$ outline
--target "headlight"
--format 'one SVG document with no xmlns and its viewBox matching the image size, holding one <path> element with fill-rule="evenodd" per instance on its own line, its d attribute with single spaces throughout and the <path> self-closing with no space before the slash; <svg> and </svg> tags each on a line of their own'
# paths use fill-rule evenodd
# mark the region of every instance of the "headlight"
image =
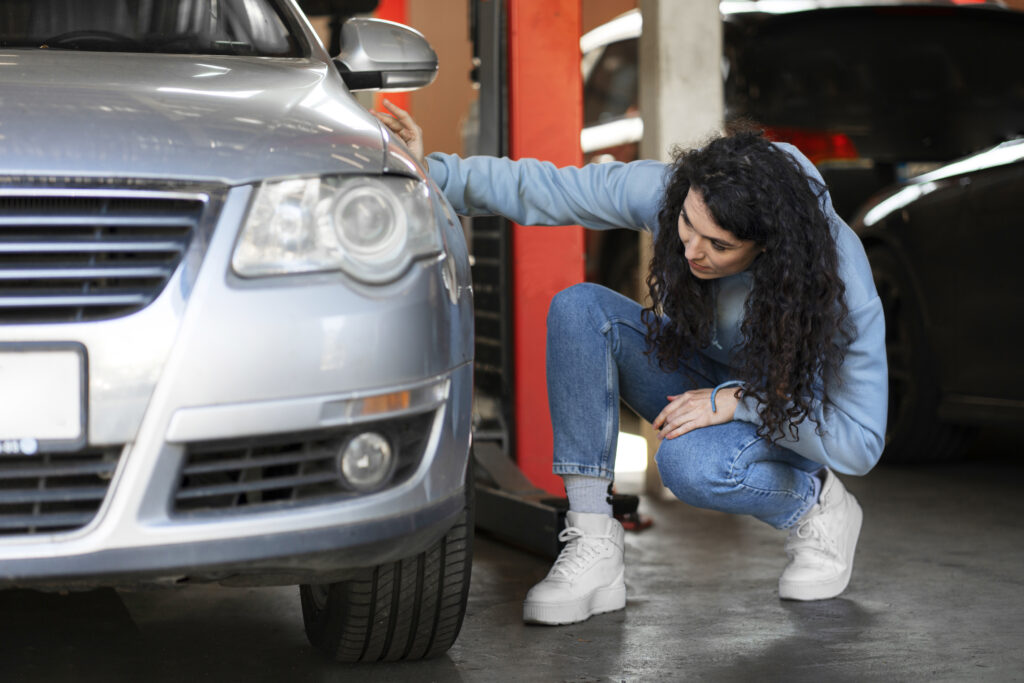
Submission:
<svg viewBox="0 0 1024 683">
<path fill-rule="evenodd" d="M 441 249 L 441 243 L 426 185 L 420 181 L 399 177 L 334 176 L 264 183 L 258 188 L 232 259 L 233 270 L 240 276 L 251 277 L 341 270 L 358 279 L 369 282 L 383 282 L 399 277 L 413 259 L 438 253 Z"/>
</svg>

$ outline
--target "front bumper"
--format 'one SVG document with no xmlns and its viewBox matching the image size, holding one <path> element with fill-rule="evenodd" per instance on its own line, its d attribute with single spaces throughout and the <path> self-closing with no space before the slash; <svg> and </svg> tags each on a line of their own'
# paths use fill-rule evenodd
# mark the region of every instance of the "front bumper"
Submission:
<svg viewBox="0 0 1024 683">
<path fill-rule="evenodd" d="M 180 585 L 199 582 L 213 582 L 237 586 L 290 585 L 340 581 L 351 575 L 353 569 L 394 561 L 423 551 L 441 537 L 456 523 L 465 503 L 464 493 L 460 491 L 445 499 L 410 514 L 341 525 L 333 527 L 169 545 L 152 545 L 130 548 L 103 548 L 80 554 L 4 561 L 0 569 L 0 588 L 27 587 L 67 590 L 146 585 Z"/>
<path fill-rule="evenodd" d="M 0 586 L 78 587 L 192 580 L 282 584 L 334 579 L 349 570 L 415 554 L 445 533 L 462 509 L 471 426 L 472 365 L 472 306 L 467 264 L 459 264 L 458 287 L 450 287 L 443 261 L 418 262 L 395 283 L 371 288 L 349 281 L 339 274 L 247 281 L 235 278 L 227 267 L 250 194 L 248 186 L 227 190 L 215 228 L 195 239 L 183 264 L 157 300 L 133 316 L 89 323 L 6 326 L 0 330 L 0 342 L 74 342 L 86 348 L 88 397 L 88 444 L 121 453 L 102 502 L 91 522 L 73 531 L 0 536 Z M 421 454 L 403 480 L 377 493 L 295 501 L 245 508 L 183 513 L 177 500 L 190 447 L 198 443 L 352 427 L 371 421 L 416 419 L 428 420 Z M 373 401 L 398 392 L 406 402 Z"/>
</svg>

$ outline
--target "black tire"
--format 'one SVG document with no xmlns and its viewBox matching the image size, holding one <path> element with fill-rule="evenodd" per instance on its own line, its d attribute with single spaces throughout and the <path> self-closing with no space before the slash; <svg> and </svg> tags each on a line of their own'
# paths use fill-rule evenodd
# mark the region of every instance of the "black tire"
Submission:
<svg viewBox="0 0 1024 683">
<path fill-rule="evenodd" d="M 918 298 L 904 267 L 889 250 L 882 247 L 872 247 L 867 250 L 876 287 L 882 303 L 886 324 L 886 347 L 889 372 L 889 413 L 883 462 L 918 463 L 953 459 L 962 455 L 975 432 L 973 428 L 941 422 L 937 414 L 941 392 Z"/>
<path fill-rule="evenodd" d="M 438 541 L 424 552 L 402 560 L 360 570 L 358 578 L 334 583 L 299 586 L 306 634 L 311 644 L 339 662 L 366 662 L 427 659 L 444 654 L 457 639 L 465 614 L 471 575 L 473 527 L 473 463 L 470 457 L 466 489 L 466 504 L 456 524 Z"/>
</svg>

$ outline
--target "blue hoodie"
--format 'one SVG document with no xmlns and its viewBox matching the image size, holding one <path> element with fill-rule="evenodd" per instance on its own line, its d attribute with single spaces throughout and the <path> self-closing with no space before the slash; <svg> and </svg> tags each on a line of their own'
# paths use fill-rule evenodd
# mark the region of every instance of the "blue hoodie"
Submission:
<svg viewBox="0 0 1024 683">
<path fill-rule="evenodd" d="M 580 225 L 592 229 L 627 228 L 657 234 L 657 214 L 671 174 L 671 166 L 655 161 L 616 162 L 564 168 L 534 159 L 511 160 L 493 157 L 466 158 L 436 153 L 428 156 L 429 173 L 457 212 L 463 215 L 501 215 L 521 225 Z M 812 398 L 812 411 L 822 428 L 820 436 L 811 421 L 800 423 L 797 439 L 785 433 L 779 444 L 844 474 L 864 475 L 877 463 L 884 445 L 888 393 L 884 317 L 864 249 L 858 237 L 837 215 L 827 194 L 822 197 L 822 207 L 835 235 L 839 260 L 839 273 L 846 287 L 846 300 L 854 333 L 835 385 L 829 387 L 830 402 L 824 403 L 818 397 Z M 730 365 L 740 339 L 743 310 L 752 279 L 748 271 L 719 280 L 716 342 L 702 351 L 710 357 Z M 738 405 L 733 419 L 760 424 L 757 402 L 745 396 Z M 813 164 L 790 144 L 778 144 L 797 161 L 809 177 L 824 183 Z"/>
</svg>

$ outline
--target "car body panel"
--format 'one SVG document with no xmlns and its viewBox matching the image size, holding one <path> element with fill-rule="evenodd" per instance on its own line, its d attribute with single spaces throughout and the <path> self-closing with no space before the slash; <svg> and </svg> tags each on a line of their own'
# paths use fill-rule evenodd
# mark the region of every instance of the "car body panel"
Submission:
<svg viewBox="0 0 1024 683">
<path fill-rule="evenodd" d="M 385 153 L 381 126 L 348 93 L 330 64 L 316 59 L 281 59 L 202 55 L 132 54 L 128 65 L 124 53 L 25 50 L 4 50 L 0 72 L 3 119 L 0 147 L 5 173 L 26 176 L 125 177 L 207 181 L 236 185 L 275 177 L 337 173 L 380 173 Z"/>
<path fill-rule="evenodd" d="M 203 208 L 174 272 L 151 302 L 132 312 L 99 320 L 0 323 L 0 348 L 11 349 L 40 344 L 76 344 L 85 350 L 87 448 L 104 449 L 105 490 L 90 521 L 74 528 L 0 533 L 0 585 L 52 588 L 196 581 L 272 584 L 337 580 L 348 571 L 414 555 L 433 543 L 465 512 L 465 482 L 471 437 L 473 322 L 468 250 L 461 225 L 451 208 L 406 148 L 356 102 L 293 1 L 279 3 L 310 56 L 289 58 L 9 49 L 0 58 L 0 201 L 49 201 L 188 199 Z M 398 174 L 425 183 L 442 249 L 415 261 L 395 279 L 371 286 L 339 271 L 244 279 L 233 272 L 231 261 L 256 190 L 264 181 L 336 175 Z M 333 433 L 355 434 L 364 429 L 411 429 L 413 417 L 426 426 L 405 474 L 380 490 L 364 493 L 343 488 L 303 498 L 294 487 L 292 497 L 264 498 L 259 479 L 233 503 L 194 510 L 180 504 L 197 446 L 240 443 L 251 449 L 282 435 L 315 445 Z M 37 470 L 79 455 L 66 450 L 56 454 L 9 450 L 0 461 L 0 480 L 25 465 Z M 243 473 L 262 472 L 275 487 L 273 467 L 244 466 Z"/>
<path fill-rule="evenodd" d="M 852 225 L 867 245 L 882 244 L 900 260 L 914 289 L 935 363 L 935 369 L 943 396 L 940 412 L 949 421 L 980 422 L 1019 419 L 1024 413 L 1024 367 L 1019 361 L 1018 340 L 1024 331 L 1024 274 L 1018 262 L 1019 235 L 1024 206 L 1024 139 L 1016 139 L 924 174 L 880 194 L 865 206 Z"/>
</svg>

